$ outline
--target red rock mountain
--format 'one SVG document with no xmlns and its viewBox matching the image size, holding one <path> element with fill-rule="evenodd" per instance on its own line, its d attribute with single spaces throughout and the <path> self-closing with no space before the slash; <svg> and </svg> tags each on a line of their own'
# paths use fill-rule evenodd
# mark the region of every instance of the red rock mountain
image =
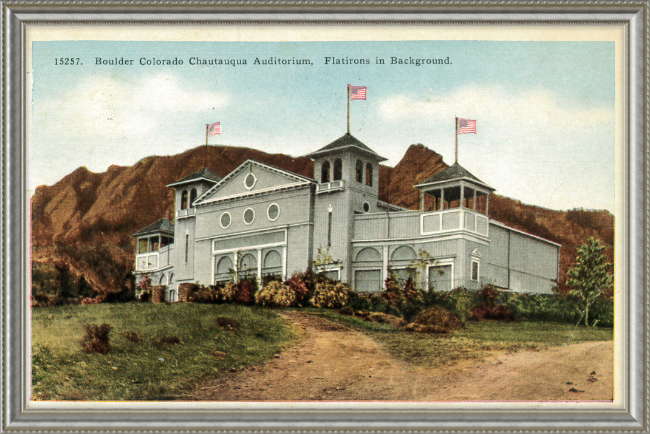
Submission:
<svg viewBox="0 0 650 434">
<path fill-rule="evenodd" d="M 205 147 L 201 146 L 177 155 L 148 157 L 129 167 L 111 166 L 105 173 L 92 173 L 82 166 L 52 186 L 39 186 L 32 199 L 32 230 L 33 260 L 39 262 L 62 261 L 69 265 L 74 274 L 84 276 L 95 289 L 101 292 L 112 291 L 112 277 L 103 270 L 116 264 L 128 271 L 133 270 L 135 242 L 131 234 L 163 217 L 173 219 L 173 191 L 167 185 L 203 167 L 205 158 L 210 169 L 223 177 L 249 158 L 310 177 L 313 170 L 311 160 L 305 157 L 295 158 L 280 154 L 270 154 L 244 147 L 209 147 L 206 158 Z M 519 201 L 496 195 L 490 201 L 490 217 L 516 228 L 561 243 L 561 276 L 575 257 L 575 248 L 590 236 L 597 237 L 611 248 L 608 253 L 612 256 L 614 217 L 606 211 L 587 211 L 583 210 L 557 211 L 523 204 Z M 422 145 L 410 145 L 401 161 L 393 168 L 384 166 L 380 168 L 380 199 L 408 208 L 417 209 L 419 202 L 419 193 L 413 186 L 447 167 L 440 155 Z M 96 254 L 101 247 L 102 255 Z"/>
</svg>

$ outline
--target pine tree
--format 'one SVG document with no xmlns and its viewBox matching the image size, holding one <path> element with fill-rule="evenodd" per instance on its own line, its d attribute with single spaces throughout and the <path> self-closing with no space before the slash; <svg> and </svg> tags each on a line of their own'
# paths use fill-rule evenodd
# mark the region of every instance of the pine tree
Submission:
<svg viewBox="0 0 650 434">
<path fill-rule="evenodd" d="M 599 240 L 590 237 L 587 243 L 580 246 L 577 250 L 577 255 L 574 267 L 570 268 L 567 272 L 567 285 L 571 288 L 569 295 L 577 297 L 584 306 L 585 317 L 584 321 L 585 325 L 589 326 L 589 307 L 591 303 L 605 291 L 611 288 L 613 283 L 613 276 L 611 272 L 612 264 L 607 262 L 607 257 L 601 253 L 606 247 L 601 245 Z"/>
</svg>

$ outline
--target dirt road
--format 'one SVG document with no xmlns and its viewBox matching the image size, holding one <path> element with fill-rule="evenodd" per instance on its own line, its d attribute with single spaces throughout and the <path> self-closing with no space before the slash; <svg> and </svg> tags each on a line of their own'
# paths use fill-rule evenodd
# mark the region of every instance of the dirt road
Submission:
<svg viewBox="0 0 650 434">
<path fill-rule="evenodd" d="M 305 338 L 300 344 L 278 355 L 264 365 L 246 368 L 222 379 L 205 381 L 198 385 L 186 399 L 216 401 L 350 401 L 386 400 L 391 401 L 412 401 L 522 400 L 526 401 L 587 400 L 613 400 L 613 342 L 592 342 L 552 348 L 539 351 L 528 351 L 511 354 L 497 353 L 480 363 L 470 362 L 452 367 L 428 368 L 413 366 L 394 358 L 379 344 L 365 334 L 319 317 L 295 312 L 286 314 L 287 319 L 296 325 Z"/>
</svg>

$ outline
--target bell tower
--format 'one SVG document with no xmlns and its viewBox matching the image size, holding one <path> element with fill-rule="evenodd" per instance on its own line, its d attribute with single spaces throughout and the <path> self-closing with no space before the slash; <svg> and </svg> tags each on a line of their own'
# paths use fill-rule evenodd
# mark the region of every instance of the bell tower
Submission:
<svg viewBox="0 0 650 434">
<path fill-rule="evenodd" d="M 314 162 L 314 177 L 317 181 L 314 211 L 314 258 L 319 259 L 318 251 L 327 252 L 327 256 L 336 262 L 323 267 L 330 277 L 347 282 L 351 282 L 352 272 L 349 266 L 351 254 L 351 241 L 354 237 L 354 214 L 378 212 L 379 162 L 387 160 L 347 132 L 345 135 L 324 147 L 308 155 Z"/>
</svg>

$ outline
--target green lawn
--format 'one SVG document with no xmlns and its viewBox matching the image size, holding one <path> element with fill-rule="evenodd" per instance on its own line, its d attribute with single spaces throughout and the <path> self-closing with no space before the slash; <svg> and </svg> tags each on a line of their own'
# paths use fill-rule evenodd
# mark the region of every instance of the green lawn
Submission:
<svg viewBox="0 0 650 434">
<path fill-rule="evenodd" d="M 131 303 L 37 308 L 32 310 L 33 400 L 164 400 L 177 398 L 189 383 L 205 375 L 218 376 L 231 369 L 262 362 L 299 339 L 284 320 L 268 309 L 231 305 L 209 305 L 185 303 L 165 304 Z M 104 355 L 83 353 L 80 343 L 85 333 L 83 324 L 109 323 L 113 328 L 110 333 L 111 352 Z M 231 317 L 240 321 L 239 331 L 224 331 L 216 323 L 216 317 Z M 141 335 L 141 342 L 136 344 L 129 342 L 124 335 L 127 331 Z M 159 344 L 162 337 L 177 337 L 181 341 L 177 344 Z M 215 351 L 224 352 L 226 356 L 221 358 Z"/>
<path fill-rule="evenodd" d="M 513 352 L 521 350 L 537 350 L 553 346 L 589 341 L 605 341 L 613 339 L 613 328 L 589 328 L 568 324 L 545 322 L 504 322 L 490 321 L 468 322 L 465 327 L 451 334 L 439 335 L 400 332 L 397 328 L 391 325 L 364 321 L 363 319 L 343 315 L 331 310 L 312 311 L 332 320 L 340 322 L 365 333 L 381 344 L 395 357 L 417 365 L 430 366 L 451 365 L 464 360 L 482 361 L 491 351 L 504 351 Z"/>
</svg>

